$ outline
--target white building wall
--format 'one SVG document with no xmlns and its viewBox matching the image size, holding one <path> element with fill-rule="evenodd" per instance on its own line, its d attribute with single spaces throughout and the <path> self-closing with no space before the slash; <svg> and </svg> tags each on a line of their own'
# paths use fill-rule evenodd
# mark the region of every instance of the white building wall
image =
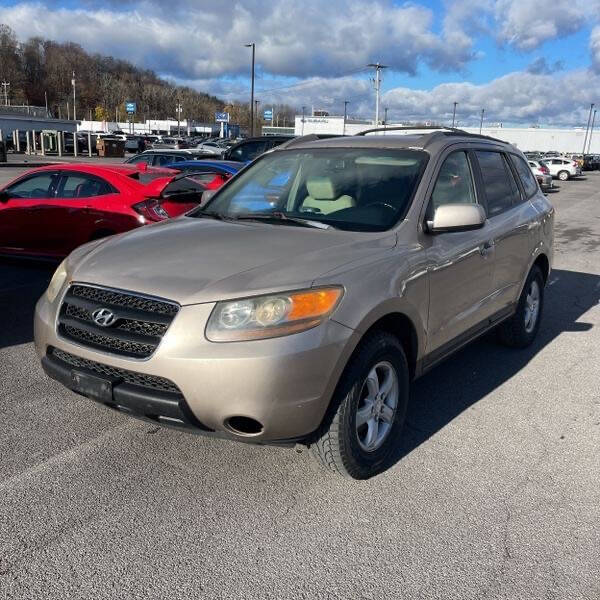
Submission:
<svg viewBox="0 0 600 600">
<path fill-rule="evenodd" d="M 115 130 L 121 130 L 127 133 L 131 131 L 131 126 L 129 122 L 95 121 L 83 120 L 79 122 L 78 130 L 97 132 L 107 132 Z M 146 120 L 145 123 L 132 123 L 133 133 L 148 133 L 153 130 L 168 131 L 176 131 L 177 127 L 177 120 Z M 218 125 L 209 124 L 201 126 L 190 126 L 190 131 L 194 133 L 216 133 L 220 130 Z M 187 134 L 187 120 L 181 120 L 180 125 L 182 135 Z"/>
<path fill-rule="evenodd" d="M 494 137 L 513 144 L 523 151 L 551 151 L 581 153 L 583 149 L 583 145 L 585 134 L 585 128 L 562 129 L 528 128 L 512 128 L 484 127 L 481 131 L 482 135 Z M 341 135 L 343 131 L 343 117 L 339 116 L 318 117 L 306 116 L 303 124 L 301 115 L 295 118 L 295 135 L 322 134 L 336 134 Z M 373 127 L 368 121 L 360 123 L 346 122 L 346 135 L 352 135 Z M 598 127 L 593 131 L 590 153 L 600 154 L 600 127 Z M 472 128 L 465 127 L 464 130 L 470 133 L 479 133 L 479 127 Z M 395 124 L 390 124 L 391 128 Z"/>
</svg>

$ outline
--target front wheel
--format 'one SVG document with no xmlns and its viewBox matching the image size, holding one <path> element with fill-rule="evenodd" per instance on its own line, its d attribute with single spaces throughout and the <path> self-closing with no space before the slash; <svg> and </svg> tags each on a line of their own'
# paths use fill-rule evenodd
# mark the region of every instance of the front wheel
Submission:
<svg viewBox="0 0 600 600">
<path fill-rule="evenodd" d="M 407 361 L 401 344 L 395 336 L 385 332 L 375 332 L 363 340 L 347 366 L 339 382 L 328 414 L 311 447 L 312 454 L 327 468 L 346 477 L 357 479 L 366 479 L 386 469 L 393 454 L 398 447 L 408 401 L 409 375 Z"/>
<path fill-rule="evenodd" d="M 509 319 L 503 322 L 497 329 L 499 340 L 505 345 L 516 348 L 524 348 L 530 345 L 536 337 L 540 324 L 543 306 L 544 294 L 544 280 L 540 270 L 535 264 L 530 272 L 518 302 L 515 314 Z"/>
<path fill-rule="evenodd" d="M 570 176 L 568 171 L 563 171 L 565 170 L 558 172 L 558 176 L 559 180 L 563 181 L 567 181 L 568 180 Z"/>
</svg>

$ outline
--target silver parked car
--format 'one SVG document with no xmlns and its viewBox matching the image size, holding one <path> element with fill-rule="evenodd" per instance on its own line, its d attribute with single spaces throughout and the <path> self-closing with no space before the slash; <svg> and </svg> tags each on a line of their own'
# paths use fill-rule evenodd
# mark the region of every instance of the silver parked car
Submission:
<svg viewBox="0 0 600 600">
<path fill-rule="evenodd" d="M 311 141 L 300 138 L 264 155 L 225 184 L 205 206 L 183 217 L 84 245 L 62 262 L 35 311 L 35 345 L 46 372 L 69 388 L 114 409 L 158 423 L 237 440 L 276 444 L 306 444 L 327 468 L 353 478 L 367 478 L 386 468 L 400 441 L 411 382 L 469 342 L 495 327 L 500 342 L 520 349 L 532 343 L 538 331 L 553 254 L 553 211 L 521 153 L 509 144 L 481 136 L 442 130 L 395 134 L 388 128 L 385 136 L 374 134 Z"/>
</svg>

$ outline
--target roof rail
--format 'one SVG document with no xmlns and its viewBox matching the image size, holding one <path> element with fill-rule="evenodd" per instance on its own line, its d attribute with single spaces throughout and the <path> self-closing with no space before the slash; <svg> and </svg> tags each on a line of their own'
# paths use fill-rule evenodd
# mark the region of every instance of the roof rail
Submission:
<svg viewBox="0 0 600 600">
<path fill-rule="evenodd" d="M 470 135 L 463 130 L 451 127 L 441 126 L 394 126 L 392 127 L 378 127 L 365 130 L 354 135 L 359 136 L 363 136 L 369 133 L 377 132 L 398 131 L 423 130 L 430 130 L 435 131 L 444 130 Z"/>
<path fill-rule="evenodd" d="M 370 129 L 360 132 L 354 135 L 361 136 L 374 132 L 399 131 L 424 130 L 431 131 L 433 135 L 435 132 L 445 135 L 457 135 L 461 136 L 487 140 L 497 142 L 504 144 L 509 144 L 509 142 L 481 134 L 471 133 L 461 129 L 443 126 L 424 126 L 420 127 L 412 126 L 397 126 L 395 127 L 382 127 Z"/>
</svg>

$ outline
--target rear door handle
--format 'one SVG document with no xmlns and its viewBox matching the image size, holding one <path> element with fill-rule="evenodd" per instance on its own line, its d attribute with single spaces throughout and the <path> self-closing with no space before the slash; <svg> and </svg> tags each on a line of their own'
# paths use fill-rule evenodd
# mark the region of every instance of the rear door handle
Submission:
<svg viewBox="0 0 600 600">
<path fill-rule="evenodd" d="M 493 240 L 489 240 L 480 246 L 479 250 L 481 255 L 485 256 L 491 253 L 494 249 L 495 244 Z"/>
</svg>

